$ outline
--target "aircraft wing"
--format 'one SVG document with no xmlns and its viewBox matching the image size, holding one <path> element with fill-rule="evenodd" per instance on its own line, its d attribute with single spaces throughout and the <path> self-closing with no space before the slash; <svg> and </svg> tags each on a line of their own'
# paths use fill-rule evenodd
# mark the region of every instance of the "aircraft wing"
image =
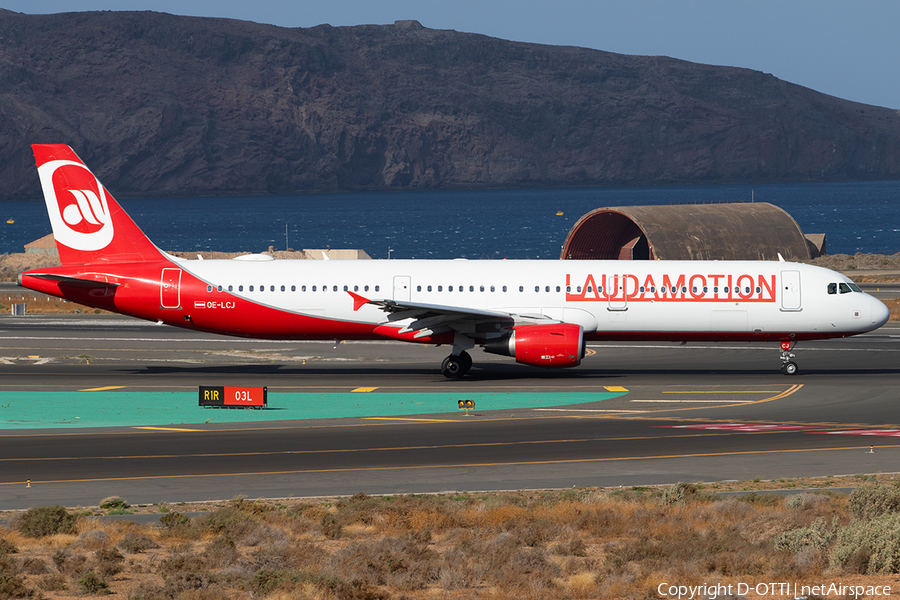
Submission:
<svg viewBox="0 0 900 600">
<path fill-rule="evenodd" d="M 400 333 L 416 332 L 414 338 L 438 334 L 446 331 L 455 330 L 463 333 L 487 330 L 497 331 L 503 327 L 510 327 L 516 323 L 515 316 L 507 312 L 453 306 L 390 300 L 370 300 L 358 294 L 348 291 L 354 302 L 354 310 L 359 310 L 363 305 L 370 304 L 380 307 L 382 311 L 388 313 L 386 323 L 393 323 L 410 320 L 400 331 Z"/>
</svg>

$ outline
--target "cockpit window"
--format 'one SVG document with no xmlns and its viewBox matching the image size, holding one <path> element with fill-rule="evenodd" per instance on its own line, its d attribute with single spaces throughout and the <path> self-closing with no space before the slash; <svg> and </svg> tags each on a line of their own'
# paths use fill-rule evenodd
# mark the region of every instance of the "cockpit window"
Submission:
<svg viewBox="0 0 900 600">
<path fill-rule="evenodd" d="M 833 295 L 837 293 L 837 284 L 835 283 L 829 283 L 827 287 L 827 292 L 829 295 Z"/>
<path fill-rule="evenodd" d="M 862 293 L 861 289 L 857 284 L 853 283 L 849 283 L 848 285 L 853 292 L 857 292 Z"/>
<path fill-rule="evenodd" d="M 848 283 L 840 283 L 839 286 L 839 290 L 840 294 L 842 294 L 849 293 L 853 291 Z"/>
</svg>

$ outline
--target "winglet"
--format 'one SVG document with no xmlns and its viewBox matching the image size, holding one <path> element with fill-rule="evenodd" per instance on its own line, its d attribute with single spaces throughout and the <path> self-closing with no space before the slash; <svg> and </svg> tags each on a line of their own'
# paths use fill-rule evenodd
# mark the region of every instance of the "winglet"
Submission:
<svg viewBox="0 0 900 600">
<path fill-rule="evenodd" d="M 358 311 L 360 307 L 370 302 L 370 300 L 360 295 L 350 291 L 346 292 L 352 297 L 354 302 L 354 306 L 353 310 Z"/>
</svg>

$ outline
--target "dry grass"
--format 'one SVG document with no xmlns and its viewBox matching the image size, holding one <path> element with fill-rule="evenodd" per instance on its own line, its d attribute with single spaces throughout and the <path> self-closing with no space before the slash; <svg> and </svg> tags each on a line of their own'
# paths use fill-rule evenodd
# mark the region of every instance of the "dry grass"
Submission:
<svg viewBox="0 0 900 600">
<path fill-rule="evenodd" d="M 667 489 L 573 490 L 550 492 L 373 497 L 362 494 L 342 499 L 275 501 L 239 499 L 209 507 L 209 512 L 186 521 L 173 514 L 162 528 L 81 516 L 76 534 L 28 538 L 14 530 L 0 528 L 0 597 L 4 597 L 3 584 L 19 593 L 50 600 L 75 596 L 150 600 L 161 599 L 286 598 L 346 599 L 405 598 L 411 600 L 460 599 L 657 598 L 656 587 L 664 581 L 687 585 L 722 583 L 853 581 L 896 586 L 896 575 L 860 576 L 860 560 L 849 561 L 847 567 L 834 567 L 824 546 L 807 547 L 796 533 L 821 522 L 827 534 L 852 523 L 851 508 L 859 514 L 859 502 L 834 494 L 808 493 L 790 498 L 758 495 L 723 500 L 710 493 L 717 487 L 697 484 Z M 109 587 L 93 592 L 82 591 L 87 585 Z M 737 485 L 743 487 L 766 486 L 762 482 Z M 786 531 L 794 542 L 783 542 Z"/>
</svg>

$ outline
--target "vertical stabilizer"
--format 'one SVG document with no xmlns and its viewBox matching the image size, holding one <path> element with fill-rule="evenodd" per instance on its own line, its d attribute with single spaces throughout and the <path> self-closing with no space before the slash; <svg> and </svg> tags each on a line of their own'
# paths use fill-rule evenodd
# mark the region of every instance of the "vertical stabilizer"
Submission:
<svg viewBox="0 0 900 600">
<path fill-rule="evenodd" d="M 62 265 L 104 262 L 141 262 L 162 260 L 165 256 L 152 243 L 124 211 L 69 146 L 60 144 L 46 145 L 42 144 L 32 146 L 48 212 Z"/>
</svg>

